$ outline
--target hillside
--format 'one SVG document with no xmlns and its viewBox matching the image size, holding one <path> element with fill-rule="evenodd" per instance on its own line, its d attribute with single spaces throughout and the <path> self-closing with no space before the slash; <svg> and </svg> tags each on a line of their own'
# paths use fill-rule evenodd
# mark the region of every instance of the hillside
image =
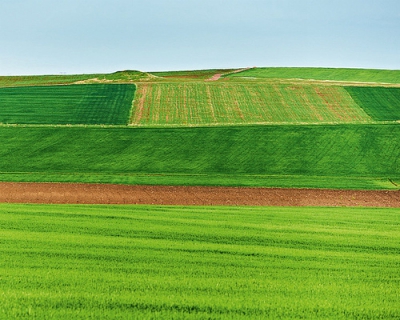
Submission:
<svg viewBox="0 0 400 320">
<path fill-rule="evenodd" d="M 3 147 L 1 151 L 0 181 L 54 181 L 178 185 L 207 185 L 370 189 L 398 189 L 400 184 L 400 71 L 376 70 L 296 68 L 253 68 L 238 72 L 233 69 L 149 73 L 129 70 L 104 75 L 0 77 L 0 137 Z M 223 75 L 218 77 L 210 81 L 214 74 Z"/>
<path fill-rule="evenodd" d="M 189 319 L 398 319 L 400 232 L 400 90 L 399 71 L 252 68 L 247 70 L 209 70 L 148 73 L 128 70 L 107 74 L 52 76 L 0 77 L 0 248 L 0 319 L 136 318 Z"/>
</svg>

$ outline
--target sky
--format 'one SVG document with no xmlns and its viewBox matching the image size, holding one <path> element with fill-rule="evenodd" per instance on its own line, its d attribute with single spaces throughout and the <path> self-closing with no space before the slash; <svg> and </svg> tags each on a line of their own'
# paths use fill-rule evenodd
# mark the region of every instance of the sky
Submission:
<svg viewBox="0 0 400 320">
<path fill-rule="evenodd" d="M 156 71 L 254 67 L 342 67 L 388 69 L 400 69 L 400 0 L 56 0 L 0 0 L 0 75 L 71 74 L 114 72 L 120 70 Z"/>
</svg>

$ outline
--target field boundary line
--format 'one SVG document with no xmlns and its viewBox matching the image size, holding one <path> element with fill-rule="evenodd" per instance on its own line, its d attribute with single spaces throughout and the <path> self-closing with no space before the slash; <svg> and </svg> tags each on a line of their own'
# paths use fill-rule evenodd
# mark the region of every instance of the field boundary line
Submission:
<svg viewBox="0 0 400 320">
<path fill-rule="evenodd" d="M 352 125 L 390 125 L 399 124 L 399 121 L 356 121 L 352 122 L 328 121 L 326 122 L 248 122 L 242 123 L 234 122 L 193 124 L 140 124 L 132 123 L 116 125 L 104 124 L 14 124 L 0 123 L 0 128 L 103 128 L 107 129 L 135 128 L 152 129 L 187 128 L 217 127 L 235 126 L 237 127 L 256 126 L 288 126 L 286 125 L 295 126 L 329 126 Z"/>
<path fill-rule="evenodd" d="M 136 84 L 134 84 L 135 88 L 133 95 L 133 97 L 130 110 L 129 113 L 126 125 L 129 125 L 131 121 L 133 113 L 135 106 L 136 94 L 138 89 L 138 85 Z"/>
</svg>

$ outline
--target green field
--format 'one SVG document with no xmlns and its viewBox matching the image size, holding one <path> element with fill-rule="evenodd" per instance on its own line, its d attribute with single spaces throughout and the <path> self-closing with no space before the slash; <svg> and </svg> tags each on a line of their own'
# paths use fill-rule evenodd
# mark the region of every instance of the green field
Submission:
<svg viewBox="0 0 400 320">
<path fill-rule="evenodd" d="M 300 68 L 302 67 L 295 68 L 277 67 L 275 68 L 254 68 L 241 72 L 227 75 L 228 78 L 247 77 L 251 77 L 269 79 L 308 79 L 321 80 L 340 81 L 363 82 L 374 82 L 381 83 L 400 84 L 400 70 L 387 70 L 365 69 L 333 68 Z"/>
<path fill-rule="evenodd" d="M 1 204 L 0 209 L 0 275 L 0 318 L 9 319 L 89 319 L 123 318 L 136 319 L 281 319 L 398 319 L 400 315 L 398 301 L 400 292 L 399 279 L 400 253 L 400 209 L 221 207 L 90 206 L 34 205 L 19 205 Z"/>
<path fill-rule="evenodd" d="M 15 181 L 36 181 L 54 179 L 54 181 L 106 182 L 152 184 L 213 185 L 243 185 L 364 189 L 399 188 L 389 180 L 400 182 L 400 126 L 396 124 L 376 125 L 321 125 L 299 126 L 295 125 L 177 128 L 115 128 L 81 127 L 0 127 L 0 138 L 2 145 L 0 152 L 0 176 L 2 180 Z"/>
<path fill-rule="evenodd" d="M 335 86 L 290 84 L 209 82 L 181 82 L 161 83 L 145 83 L 139 84 L 132 114 L 131 125 L 178 125 L 182 126 L 193 125 L 211 125 L 285 123 L 346 123 L 353 122 L 364 123 L 373 120 L 356 103 L 344 88 Z"/>
<path fill-rule="evenodd" d="M 133 70 L 125 70 L 107 74 L 89 74 L 67 75 L 35 75 L 13 76 L 0 76 L 0 87 L 40 86 L 59 85 L 63 85 L 85 83 L 130 83 L 139 81 L 147 81 L 154 77 L 147 73 Z"/>
<path fill-rule="evenodd" d="M 0 88 L 0 123 L 7 124 L 106 124 L 123 125 L 127 124 L 132 106 L 132 102 L 134 97 L 135 85 L 116 84 L 112 85 L 100 84 L 93 84 L 91 85 L 47 86 L 18 87 L 4 88 Z"/>
<path fill-rule="evenodd" d="M 68 84 L 72 84 L 79 81 L 84 81 L 88 79 L 98 77 L 98 75 L 90 74 L 83 74 L 79 75 L 45 75 L 37 76 L 39 75 L 23 76 L 0 76 L 0 87 L 11 87 L 30 86 L 53 85 Z"/>
<path fill-rule="evenodd" d="M 204 81 L 216 73 L 229 73 L 235 70 L 210 70 L 148 73 L 128 70 L 110 74 L 51 76 L 0 77 L 0 181 L 116 183 L 154 185 L 189 185 L 399 190 L 400 186 L 400 88 L 400 71 L 347 69 L 285 68 L 259 68 L 228 75 L 215 82 Z M 208 207 L 0 204 L 0 319 L 312 319 L 400 319 L 400 209 L 362 208 Z"/>
<path fill-rule="evenodd" d="M 232 69 L 148 73 L 129 70 L 108 74 L 86 75 L 0 77 L 0 139 L 2 146 L 0 153 L 0 181 L 32 181 L 89 182 L 168 185 L 203 185 L 369 189 L 398 189 L 400 182 L 399 88 L 386 88 L 376 82 L 399 83 L 397 76 L 400 71 L 347 69 L 289 68 L 257 68 L 237 73 Z M 337 83 L 289 80 L 302 74 L 307 79 L 368 82 L 368 88 Z M 216 73 L 230 74 L 217 81 L 204 81 Z M 55 83 L 74 84 L 60 86 L 50 85 Z"/>
<path fill-rule="evenodd" d="M 365 112 L 375 120 L 380 121 L 390 120 L 393 121 L 400 121 L 400 89 L 396 88 L 391 88 L 377 87 L 373 88 L 357 87 L 346 87 L 346 89 L 350 95 L 351 95 L 355 102 L 365 110 Z"/>
</svg>

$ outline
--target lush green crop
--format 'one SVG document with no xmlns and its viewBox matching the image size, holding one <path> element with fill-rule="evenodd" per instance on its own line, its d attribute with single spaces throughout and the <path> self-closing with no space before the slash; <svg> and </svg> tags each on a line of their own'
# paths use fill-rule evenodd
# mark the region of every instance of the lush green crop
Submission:
<svg viewBox="0 0 400 320">
<path fill-rule="evenodd" d="M 312 319 L 398 319 L 400 315 L 398 306 L 400 251 L 400 209 L 208 207 L 97 206 L 19 205 L 1 204 L 0 209 L 0 318 L 9 319 L 24 318 L 47 319 L 127 318 L 198 319 L 210 318 L 257 319 L 301 318 Z"/>
<path fill-rule="evenodd" d="M 368 122 L 372 119 L 357 105 L 346 91 L 340 87 L 317 85 L 249 83 L 238 83 L 182 82 L 180 83 L 144 83 L 139 85 L 132 115 L 131 123 L 137 125 L 182 125 L 223 124 L 290 123 Z"/>
<path fill-rule="evenodd" d="M 305 79 L 326 80 L 341 81 L 364 82 L 395 83 L 400 83 L 400 70 L 387 70 L 365 69 L 325 68 L 254 68 L 239 73 L 227 75 L 230 77 L 246 77 L 265 78 L 298 79 Z"/>
<path fill-rule="evenodd" d="M 48 175 L 56 180 L 58 175 L 66 175 L 69 181 L 114 182 L 153 184 L 250 185 L 283 186 L 310 187 L 369 188 L 395 188 L 388 178 L 397 181 L 400 176 L 400 125 L 378 125 L 256 126 L 153 129 L 136 128 L 34 127 L 0 127 L 0 141 L 2 141 L 0 169 L 2 179 L 15 179 L 39 180 Z"/>
<path fill-rule="evenodd" d="M 132 101 L 134 97 L 135 85 L 115 85 L 95 84 L 93 85 L 46 86 L 38 87 L 22 87 L 0 88 L 0 122 L 8 124 L 127 124 L 132 106 Z"/>
<path fill-rule="evenodd" d="M 395 121 L 400 120 L 400 88 L 369 87 L 346 87 L 346 89 L 352 97 L 365 111 L 369 115 L 375 120 L 393 120 Z"/>
</svg>

